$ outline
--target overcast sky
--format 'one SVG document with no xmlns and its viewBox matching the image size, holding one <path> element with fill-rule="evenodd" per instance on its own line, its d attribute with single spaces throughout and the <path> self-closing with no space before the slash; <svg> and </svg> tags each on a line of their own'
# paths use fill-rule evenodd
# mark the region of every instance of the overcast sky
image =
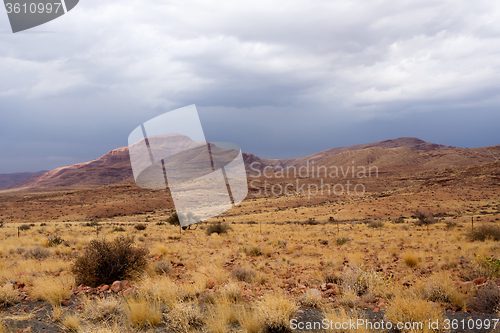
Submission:
<svg viewBox="0 0 500 333">
<path fill-rule="evenodd" d="M 117 147 L 126 146 L 129 133 L 141 123 L 170 110 L 192 104 L 197 104 L 207 140 L 235 142 L 246 152 L 269 158 L 299 157 L 329 148 L 410 136 L 437 143 L 470 148 L 500 144 L 500 2 L 488 0 L 402 1 L 355 0 L 221 1 L 164 0 L 152 1 L 114 1 L 82 0 L 71 12 L 53 21 L 22 33 L 12 34 L 5 9 L 0 7 L 0 173 L 31 171 L 53 168 L 94 159 Z"/>
</svg>

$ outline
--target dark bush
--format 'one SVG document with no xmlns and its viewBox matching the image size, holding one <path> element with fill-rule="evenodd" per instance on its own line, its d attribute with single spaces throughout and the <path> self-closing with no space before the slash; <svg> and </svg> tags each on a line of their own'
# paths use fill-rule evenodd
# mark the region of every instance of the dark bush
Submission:
<svg viewBox="0 0 500 333">
<path fill-rule="evenodd" d="M 113 230 L 113 232 L 124 232 L 125 230 L 123 227 L 119 226 L 120 227 L 115 227 Z"/>
<path fill-rule="evenodd" d="M 403 223 L 405 222 L 405 218 L 402 216 L 399 217 L 394 220 L 394 223 L 398 224 Z"/>
<path fill-rule="evenodd" d="M 316 218 L 310 218 L 306 221 L 302 222 L 302 224 L 307 225 L 316 225 L 320 223 L 314 219 Z"/>
<path fill-rule="evenodd" d="M 31 228 L 30 225 L 26 224 L 22 224 L 24 225 L 19 226 L 19 230 L 23 231 L 28 230 L 32 229 Z"/>
<path fill-rule="evenodd" d="M 447 229 L 451 229 L 456 227 L 457 225 L 457 223 L 452 221 L 447 221 L 445 222 L 445 226 Z"/>
<path fill-rule="evenodd" d="M 418 226 L 427 225 L 432 224 L 437 222 L 433 215 L 430 213 L 428 213 L 417 211 L 414 217 L 417 218 L 417 221 L 413 222 Z"/>
<path fill-rule="evenodd" d="M 179 218 L 178 219 L 178 215 L 176 212 L 172 214 L 167 220 L 167 221 L 170 225 L 174 225 L 176 226 L 180 225 Z"/>
<path fill-rule="evenodd" d="M 160 226 L 165 225 L 165 222 L 161 221 L 159 221 L 155 223 L 156 225 Z"/>
<path fill-rule="evenodd" d="M 110 284 L 117 280 L 128 279 L 134 277 L 134 275 L 143 271 L 147 263 L 146 258 L 148 250 L 144 248 L 137 248 L 133 246 L 133 238 L 122 236 L 110 242 L 105 239 L 95 239 L 91 241 L 84 247 L 83 252 L 75 261 L 72 267 L 72 271 L 76 278 L 78 284 L 84 284 L 90 286 L 95 287 L 101 284 Z"/>
<path fill-rule="evenodd" d="M 486 312 L 494 312 L 500 309 L 500 291 L 499 287 L 495 284 L 491 282 L 479 289 L 476 294 L 475 301 L 475 306 L 479 311 Z"/>
<path fill-rule="evenodd" d="M 47 223 L 40 223 L 40 227 L 47 226 Z"/>
<path fill-rule="evenodd" d="M 134 224 L 134 228 L 139 231 L 145 230 L 147 226 L 144 224 L 140 223 L 135 225 Z"/>
<path fill-rule="evenodd" d="M 213 233 L 221 234 L 223 233 L 227 233 L 228 230 L 231 230 L 231 227 L 228 225 L 224 223 L 213 223 L 208 226 L 206 232 L 207 235 L 211 235 Z"/>
<path fill-rule="evenodd" d="M 368 227 L 373 228 L 381 228 L 385 225 L 384 224 L 382 221 L 371 221 L 368 223 Z"/>
<path fill-rule="evenodd" d="M 468 235 L 471 239 L 480 241 L 484 241 L 488 238 L 490 238 L 496 241 L 500 241 L 500 228 L 494 225 L 489 225 L 483 224 L 483 225 L 476 227 L 473 231 L 469 232 L 469 235 Z"/>
<path fill-rule="evenodd" d="M 336 239 L 336 244 L 339 246 L 346 244 L 348 241 L 349 243 L 349 238 L 345 237 L 341 237 Z"/>
<path fill-rule="evenodd" d="M 240 267 L 235 267 L 231 273 L 232 278 L 233 277 L 239 281 L 243 281 L 248 283 L 252 283 L 256 275 L 255 271 L 248 269 Z"/>
</svg>

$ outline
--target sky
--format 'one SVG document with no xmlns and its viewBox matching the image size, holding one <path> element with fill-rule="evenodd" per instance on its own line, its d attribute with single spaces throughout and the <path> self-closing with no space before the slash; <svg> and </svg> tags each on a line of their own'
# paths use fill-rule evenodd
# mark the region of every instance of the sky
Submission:
<svg viewBox="0 0 500 333">
<path fill-rule="evenodd" d="M 56 20 L 20 33 L 12 34 L 5 8 L 0 8 L 0 173 L 46 170 L 95 159 L 113 149 L 127 145 L 128 134 L 137 126 L 163 113 L 192 104 L 197 106 L 206 138 L 210 141 L 235 142 L 246 152 L 269 158 L 300 157 L 330 148 L 404 137 L 416 137 L 434 143 L 470 148 L 500 144 L 500 2 L 488 0 L 399 1 L 319 0 L 259 1 L 135 0 L 108 1 L 82 0 L 74 9 Z"/>
</svg>

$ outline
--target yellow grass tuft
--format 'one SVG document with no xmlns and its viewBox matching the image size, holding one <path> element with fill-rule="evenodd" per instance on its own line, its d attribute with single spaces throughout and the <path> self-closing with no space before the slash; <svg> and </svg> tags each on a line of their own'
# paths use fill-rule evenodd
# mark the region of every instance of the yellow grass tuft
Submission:
<svg viewBox="0 0 500 333">
<path fill-rule="evenodd" d="M 277 293 L 264 295 L 263 299 L 257 303 L 257 310 L 259 313 L 261 321 L 268 330 L 279 330 L 288 329 L 290 326 L 290 320 L 297 310 L 298 308 L 295 302 L 282 293 Z"/>
<path fill-rule="evenodd" d="M 390 302 L 386 314 L 387 318 L 395 325 L 398 323 L 411 323 L 412 327 L 404 328 L 400 332 L 422 332 L 426 333 L 431 332 L 445 332 L 443 325 L 437 329 L 431 329 L 428 324 L 429 320 L 434 322 L 438 319 L 441 324 L 444 320 L 444 316 L 438 306 L 429 301 L 418 298 L 418 296 L 414 294 L 408 294 L 404 295 L 398 295 Z M 422 327 L 416 327 L 414 323 L 422 323 Z"/>
<path fill-rule="evenodd" d="M 181 300 L 179 286 L 174 283 L 169 277 L 161 276 L 157 276 L 155 277 L 146 277 L 140 282 L 139 291 L 143 293 L 147 297 L 160 303 L 166 304 L 170 309 Z"/>
<path fill-rule="evenodd" d="M 62 322 L 63 328 L 64 326 L 65 331 L 72 332 L 79 332 L 80 330 L 81 324 L 81 320 L 79 315 L 75 314 L 68 314 L 63 318 Z"/>
<path fill-rule="evenodd" d="M 158 326 L 161 322 L 162 318 L 162 313 L 158 303 L 154 301 L 145 299 L 144 297 L 128 297 L 124 302 L 124 313 L 129 323 L 133 326 L 139 328 L 154 327 Z"/>
<path fill-rule="evenodd" d="M 70 291 L 73 286 L 75 282 L 73 276 L 68 274 L 61 276 L 57 277 L 47 276 L 43 276 L 34 280 L 34 284 L 31 295 L 34 299 L 39 300 L 46 301 L 50 303 L 54 306 L 60 305 L 62 301 L 70 297 Z"/>
<path fill-rule="evenodd" d="M 7 284 L 1 287 L 0 288 L 0 309 L 15 304 L 19 302 L 19 293 L 14 289 L 12 284 L 8 283 Z"/>
<path fill-rule="evenodd" d="M 243 306 L 237 311 L 238 317 L 238 321 L 242 329 L 243 333 L 260 333 L 262 325 L 259 314 L 256 310 L 248 308 Z"/>
<path fill-rule="evenodd" d="M 403 255 L 403 260 L 406 265 L 411 268 L 413 268 L 417 266 L 420 260 L 420 258 L 417 253 L 411 252 L 405 252 Z"/>
</svg>

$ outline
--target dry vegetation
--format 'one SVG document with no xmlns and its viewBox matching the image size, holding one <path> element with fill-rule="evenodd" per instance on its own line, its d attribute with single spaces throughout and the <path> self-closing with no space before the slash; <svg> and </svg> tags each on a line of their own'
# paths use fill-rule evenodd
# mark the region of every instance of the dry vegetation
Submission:
<svg viewBox="0 0 500 333">
<path fill-rule="evenodd" d="M 8 194 L 0 207 L 0 214 L 5 223 L 0 230 L 0 306 L 8 325 L 48 321 L 60 330 L 80 332 L 134 332 L 141 330 L 184 332 L 202 330 L 213 332 L 242 331 L 251 333 L 285 331 L 300 306 L 316 309 L 332 320 L 364 318 L 360 310 L 382 312 L 392 321 L 442 318 L 444 310 L 494 312 L 499 310 L 500 245 L 498 235 L 500 224 L 500 199 L 496 180 L 483 175 L 493 172 L 468 168 L 468 178 L 440 171 L 419 181 L 419 172 L 403 178 L 371 180 L 369 193 L 363 197 L 314 197 L 310 199 L 300 195 L 265 198 L 250 197 L 239 206 L 218 218 L 185 231 L 173 223 L 171 203 L 167 200 L 160 205 L 161 192 L 132 189 L 129 197 L 121 184 L 93 190 L 51 193 Z M 417 211 L 435 214 L 424 224 Z M 442 186 L 442 178 L 450 179 L 453 186 Z M 83 215 L 77 212 L 93 212 Z"/>
</svg>

